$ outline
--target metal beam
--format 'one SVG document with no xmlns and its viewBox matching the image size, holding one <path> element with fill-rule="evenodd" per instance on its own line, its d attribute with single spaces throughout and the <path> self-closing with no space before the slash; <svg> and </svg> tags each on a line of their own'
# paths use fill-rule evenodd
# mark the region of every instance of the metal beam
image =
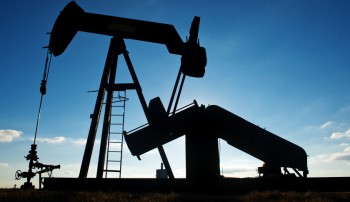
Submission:
<svg viewBox="0 0 350 202">
<path fill-rule="evenodd" d="M 101 111 L 103 103 L 105 92 L 107 86 L 108 78 L 110 73 L 112 57 L 113 57 L 113 50 L 115 49 L 116 45 L 114 38 L 112 38 L 110 44 L 110 45 L 107 56 L 103 73 L 100 84 L 93 114 L 90 115 L 91 121 L 89 132 L 85 149 L 79 175 L 79 178 L 86 178 L 88 173 L 89 166 L 91 159 L 94 144 L 97 130 Z"/>
<path fill-rule="evenodd" d="M 118 84 L 110 84 L 110 86 L 111 90 L 115 91 L 130 90 L 136 89 L 136 87 L 134 83 L 120 83 Z"/>
<path fill-rule="evenodd" d="M 110 89 L 107 89 L 107 95 L 105 108 L 103 125 L 101 137 L 100 147 L 98 163 L 96 178 L 102 178 L 105 162 L 107 143 L 109 133 L 111 117 L 111 110 L 113 97 L 113 93 L 114 91 Z M 114 83 L 115 81 L 117 68 L 118 54 L 116 54 L 117 50 L 114 50 L 112 59 L 111 63 L 111 67 L 109 79 L 109 85 Z"/>
</svg>

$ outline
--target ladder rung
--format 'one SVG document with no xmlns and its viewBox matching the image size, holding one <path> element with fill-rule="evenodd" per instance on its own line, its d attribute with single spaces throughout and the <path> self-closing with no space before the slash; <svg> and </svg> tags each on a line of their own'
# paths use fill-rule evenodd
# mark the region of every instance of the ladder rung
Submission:
<svg viewBox="0 0 350 202">
<path fill-rule="evenodd" d="M 113 162 L 120 163 L 122 161 L 118 160 L 108 160 L 108 162 Z"/>
<path fill-rule="evenodd" d="M 104 170 L 102 171 L 109 172 L 122 172 L 119 170 Z"/>
<path fill-rule="evenodd" d="M 110 128 L 109 135 L 108 144 L 108 148 L 107 152 L 111 155 L 114 155 L 110 153 L 116 153 L 115 155 L 122 155 L 123 143 L 123 132 L 121 132 L 124 128 L 125 107 L 125 103 L 127 100 L 126 96 L 125 91 L 123 91 L 124 93 L 117 94 L 120 96 L 113 96 L 112 101 L 111 107 L 115 109 L 111 109 L 112 111 L 110 115 L 110 117 L 112 121 L 112 117 L 114 121 L 109 123 Z M 106 168 L 102 171 L 106 172 L 106 178 L 107 176 L 107 172 L 116 172 L 121 173 L 121 168 L 122 160 L 116 160 L 119 158 L 117 157 L 111 160 L 109 158 L 107 154 L 106 164 Z M 109 165 L 110 162 L 112 166 L 113 165 L 120 164 L 120 168 L 114 169 L 115 167 L 111 169 L 108 169 Z M 118 144 L 117 147 L 121 146 L 119 147 L 121 148 L 114 148 L 114 150 L 110 150 L 111 148 L 109 147 L 113 144 Z M 119 132 L 110 132 L 112 131 L 121 131 Z M 114 141 L 113 139 L 112 137 L 114 137 Z"/>
<path fill-rule="evenodd" d="M 116 143 L 120 144 L 124 142 L 120 141 L 111 141 L 108 143 L 113 143 L 118 144 Z"/>
</svg>

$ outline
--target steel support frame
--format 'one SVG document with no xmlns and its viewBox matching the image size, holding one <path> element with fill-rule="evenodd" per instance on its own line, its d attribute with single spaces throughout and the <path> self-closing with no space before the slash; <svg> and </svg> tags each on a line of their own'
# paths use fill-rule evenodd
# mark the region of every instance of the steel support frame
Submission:
<svg viewBox="0 0 350 202">
<path fill-rule="evenodd" d="M 86 144 L 83 157 L 80 171 L 79 176 L 79 178 L 86 178 L 87 176 L 90 163 L 94 144 L 98 126 L 101 112 L 105 93 L 107 86 L 111 68 L 111 63 L 113 55 L 114 50 L 116 50 L 116 42 L 115 38 L 112 38 L 110 44 L 102 76 L 95 105 L 94 112 L 90 115 L 91 121 L 90 127 Z"/>
<path fill-rule="evenodd" d="M 115 82 L 117 67 L 118 55 L 118 50 L 114 50 L 112 54 L 113 54 L 112 58 L 111 65 L 109 80 L 108 85 L 106 91 L 107 91 L 107 95 L 105 104 L 105 108 L 103 125 L 101 137 L 99 156 L 98 163 L 96 178 L 102 178 L 105 162 L 106 152 L 108 140 L 109 131 L 110 127 L 111 115 L 111 109 L 112 105 L 113 93 L 114 91 L 109 87 Z"/>
<path fill-rule="evenodd" d="M 86 145 L 79 175 L 79 178 L 86 178 L 87 176 L 90 163 L 98 126 L 101 112 L 105 95 L 105 92 L 107 92 L 105 111 L 104 118 L 104 123 L 102 131 L 100 149 L 96 178 L 102 178 L 105 159 L 109 125 L 110 121 L 110 113 L 111 103 L 113 95 L 113 91 L 125 87 L 125 89 L 135 89 L 139 98 L 142 108 L 147 119 L 149 122 L 149 114 L 147 104 L 143 95 L 141 86 L 139 82 L 127 51 L 123 38 L 113 37 L 111 40 L 100 84 L 93 114 L 90 114 L 91 122 Z M 133 84 L 115 84 L 118 56 L 118 55 L 123 54 L 124 58 L 133 81 Z M 164 150 L 162 146 L 157 147 L 168 174 L 169 178 L 173 180 L 174 176 Z"/>
</svg>

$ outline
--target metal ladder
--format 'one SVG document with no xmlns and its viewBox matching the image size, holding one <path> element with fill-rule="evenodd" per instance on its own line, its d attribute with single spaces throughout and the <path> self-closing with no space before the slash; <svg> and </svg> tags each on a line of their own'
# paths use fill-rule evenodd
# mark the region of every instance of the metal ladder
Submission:
<svg viewBox="0 0 350 202">
<path fill-rule="evenodd" d="M 110 123 L 108 132 L 108 136 L 106 160 L 106 164 L 104 172 L 105 172 L 105 179 L 108 173 L 118 173 L 117 177 L 121 178 L 122 162 L 122 156 L 124 139 L 123 134 L 124 129 L 125 113 L 125 105 L 128 98 L 126 98 L 126 90 L 116 92 L 117 96 L 113 97 L 112 104 L 110 119 Z M 115 177 L 117 176 L 112 176 Z"/>
</svg>

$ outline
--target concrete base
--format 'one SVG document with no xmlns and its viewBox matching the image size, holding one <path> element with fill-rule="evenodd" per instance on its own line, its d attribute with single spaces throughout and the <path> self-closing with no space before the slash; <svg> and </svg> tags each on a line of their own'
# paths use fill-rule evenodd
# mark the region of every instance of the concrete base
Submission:
<svg viewBox="0 0 350 202">
<path fill-rule="evenodd" d="M 199 180 L 206 179 L 215 180 L 220 178 L 219 152 L 218 147 L 218 137 L 208 135 L 204 133 L 188 134 L 186 136 L 186 178 L 190 180 Z"/>
</svg>

